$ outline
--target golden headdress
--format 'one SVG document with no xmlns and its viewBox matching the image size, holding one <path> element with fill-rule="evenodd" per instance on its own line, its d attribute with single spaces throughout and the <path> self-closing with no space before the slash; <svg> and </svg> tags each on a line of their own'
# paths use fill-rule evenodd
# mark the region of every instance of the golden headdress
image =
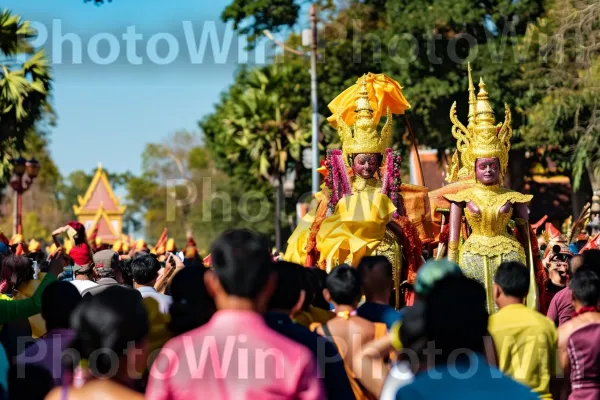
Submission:
<svg viewBox="0 0 600 400">
<path fill-rule="evenodd" d="M 367 87 L 366 76 L 363 76 L 361 82 L 356 98 L 356 106 L 355 111 L 356 119 L 352 128 L 347 125 L 339 112 L 335 114 L 338 132 L 342 143 L 342 149 L 345 161 L 349 155 L 361 153 L 375 153 L 384 154 L 391 141 L 391 136 L 392 118 L 389 106 L 386 108 L 387 120 L 380 134 L 377 130 L 377 121 L 373 118 L 374 111 L 369 102 L 369 94 Z"/>
<path fill-rule="evenodd" d="M 451 171 L 447 178 L 450 183 L 473 175 L 476 160 L 482 158 L 499 158 L 501 177 L 505 175 L 508 163 L 508 158 L 511 145 L 510 141 L 512 136 L 511 119 L 511 111 L 505 102 L 505 120 L 498 129 L 495 118 L 483 80 L 480 77 L 479 92 L 475 98 L 475 90 L 471 75 L 471 68 L 469 63 L 468 67 L 469 87 L 469 105 L 468 124 L 466 128 L 456 117 L 456 101 L 452 106 L 450 112 L 450 118 L 453 124 L 452 129 L 452 135 L 457 141 L 457 151 L 453 155 Z M 458 160 L 458 151 L 460 155 L 460 166 Z"/>
</svg>

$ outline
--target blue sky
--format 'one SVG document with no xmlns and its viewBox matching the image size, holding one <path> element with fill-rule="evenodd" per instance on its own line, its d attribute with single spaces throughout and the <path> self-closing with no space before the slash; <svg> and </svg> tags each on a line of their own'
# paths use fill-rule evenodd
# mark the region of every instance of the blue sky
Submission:
<svg viewBox="0 0 600 400">
<path fill-rule="evenodd" d="M 257 60 L 256 55 L 237 51 L 245 43 L 219 20 L 220 13 L 231 0 L 117 0 L 99 7 L 81 0 L 5 0 L 2 6 L 35 23 L 41 33 L 36 44 L 44 47 L 52 61 L 54 79 L 53 104 L 58 115 L 58 126 L 51 131 L 50 151 L 63 176 L 77 169 L 92 171 L 100 161 L 109 171 L 139 173 L 141 169 L 140 155 L 146 143 L 162 141 L 177 130 L 198 131 L 197 121 L 211 111 L 221 92 L 229 86 L 240 64 Z M 197 51 L 204 33 L 207 45 L 204 53 Z M 223 43 L 230 43 L 229 51 L 224 50 Z M 219 47 L 215 53 L 211 49 L 216 43 Z"/>
</svg>

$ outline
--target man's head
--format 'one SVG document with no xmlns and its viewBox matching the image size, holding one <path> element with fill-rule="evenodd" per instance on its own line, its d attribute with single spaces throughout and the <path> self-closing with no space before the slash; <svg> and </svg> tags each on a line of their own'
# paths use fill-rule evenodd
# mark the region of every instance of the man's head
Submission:
<svg viewBox="0 0 600 400">
<path fill-rule="evenodd" d="M 435 361 L 445 362 L 458 349 L 462 355 L 465 349 L 482 354 L 484 350 L 483 338 L 487 331 L 488 321 L 488 314 L 485 307 L 486 297 L 483 287 L 477 282 L 463 276 L 449 276 L 437 282 L 425 299 L 426 304 L 425 319 L 425 329 L 428 340 L 434 341 L 436 351 L 441 349 L 441 355 Z"/>
<path fill-rule="evenodd" d="M 581 307 L 598 307 L 600 300 L 600 278 L 596 270 L 587 266 L 583 266 L 576 271 L 571 279 L 570 286 L 572 293 L 574 306 L 576 310 Z"/>
<path fill-rule="evenodd" d="M 115 279 L 118 283 L 123 284 L 123 277 L 120 269 L 120 265 L 119 255 L 116 251 L 110 250 L 102 250 L 94 254 L 93 258 L 96 270 L 100 278 L 110 278 Z"/>
<path fill-rule="evenodd" d="M 45 321 L 47 329 L 70 329 L 70 318 L 72 313 L 83 298 L 76 287 L 69 282 L 65 281 L 55 281 L 47 286 L 42 295 L 41 314 Z"/>
<path fill-rule="evenodd" d="M 393 286 L 393 267 L 387 258 L 383 256 L 365 256 L 359 264 L 358 271 L 361 285 L 367 301 L 375 302 L 384 304 L 388 304 L 391 294 Z"/>
<path fill-rule="evenodd" d="M 304 303 L 305 293 L 303 289 L 304 267 L 293 263 L 282 261 L 274 263 L 275 272 L 277 276 L 277 287 L 269 301 L 268 306 L 268 310 L 276 310 L 283 311 L 287 314 L 293 314 L 299 311 Z"/>
<path fill-rule="evenodd" d="M 587 266 L 594 269 L 596 272 L 600 274 L 600 249 L 589 249 L 591 250 L 587 250 L 582 253 L 583 261 L 583 265 Z"/>
<path fill-rule="evenodd" d="M 431 260 L 420 267 L 418 271 L 414 288 L 417 296 L 421 298 L 426 297 L 436 284 L 438 282 L 448 276 L 463 276 L 461 269 L 458 265 L 446 259 L 442 259 L 440 260 Z"/>
<path fill-rule="evenodd" d="M 152 255 L 143 255 L 135 258 L 131 263 L 133 279 L 136 284 L 143 286 L 154 286 L 155 283 L 161 268 L 160 264 L 156 257 Z"/>
<path fill-rule="evenodd" d="M 357 270 L 349 265 L 343 264 L 333 269 L 326 279 L 326 289 L 324 289 L 324 297 L 328 302 L 332 302 L 336 305 L 344 305 L 355 306 L 357 305 L 361 295 L 360 279 Z"/>
<path fill-rule="evenodd" d="M 267 241 L 258 233 L 248 230 L 230 230 L 220 235 L 212 245 L 211 256 L 213 269 L 205 273 L 205 282 L 208 290 L 214 298 L 218 308 L 229 308 L 232 303 L 228 300 L 238 299 L 247 304 L 252 304 L 255 309 L 261 312 L 266 309 L 268 300 L 275 289 L 277 279 L 273 271 L 273 263 Z"/>
<path fill-rule="evenodd" d="M 494 276 L 494 298 L 497 305 L 501 308 L 507 304 L 522 303 L 529 290 L 530 280 L 529 272 L 526 266 L 518 262 L 505 262 L 499 266 Z"/>
<path fill-rule="evenodd" d="M 575 255 L 570 259 L 569 263 L 569 267 L 567 273 L 571 278 L 576 271 L 579 268 L 584 265 L 584 259 L 583 255 Z"/>
</svg>

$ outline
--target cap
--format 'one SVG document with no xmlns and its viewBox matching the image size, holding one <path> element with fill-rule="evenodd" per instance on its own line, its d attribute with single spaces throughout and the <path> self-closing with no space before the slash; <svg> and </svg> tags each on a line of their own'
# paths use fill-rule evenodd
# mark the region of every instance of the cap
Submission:
<svg viewBox="0 0 600 400">
<path fill-rule="evenodd" d="M 103 268 L 104 269 L 114 269 L 116 266 L 112 264 L 114 260 L 118 258 L 118 253 L 113 250 L 101 250 L 93 255 L 93 260 L 96 268 L 99 269 Z"/>
</svg>

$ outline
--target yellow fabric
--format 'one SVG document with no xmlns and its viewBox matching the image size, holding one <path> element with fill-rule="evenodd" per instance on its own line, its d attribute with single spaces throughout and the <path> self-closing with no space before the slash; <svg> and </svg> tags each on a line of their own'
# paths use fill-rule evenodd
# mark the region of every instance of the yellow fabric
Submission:
<svg viewBox="0 0 600 400">
<path fill-rule="evenodd" d="M 516 380 L 526 385 L 542 398 L 551 399 L 550 388 L 550 379 L 556 367 L 557 331 L 552 321 L 541 314 L 521 304 L 515 304 L 503 307 L 498 313 L 490 316 L 488 329 L 493 338 L 499 359 L 499 366 L 502 371 Z"/>
<path fill-rule="evenodd" d="M 18 289 L 17 293 L 13 296 L 14 300 L 23 300 L 29 298 L 31 298 L 39 286 L 42 280 L 46 273 L 40 272 L 38 279 L 29 281 L 22 284 Z M 29 320 L 32 332 L 32 338 L 36 339 L 42 337 L 47 331 L 45 321 L 40 314 L 36 314 L 36 315 L 29 317 Z"/>
<path fill-rule="evenodd" d="M 315 217 L 316 208 L 312 208 L 300 221 L 298 225 L 288 240 L 288 244 L 284 255 L 283 260 L 301 265 L 305 265 L 306 255 L 306 246 L 310 233 L 311 226 Z"/>
<path fill-rule="evenodd" d="M 159 309 L 159 304 L 155 299 L 149 297 L 142 299 L 148 313 L 150 331 L 148 336 L 150 345 L 150 352 L 161 348 L 166 342 L 172 338 L 172 334 L 168 327 L 170 320 L 170 315 L 161 313 Z"/>
<path fill-rule="evenodd" d="M 363 190 L 345 197 L 338 202 L 334 213 L 323 221 L 317 236 L 317 248 L 320 253 L 320 262 L 326 261 L 328 271 L 338 264 L 346 262 L 356 266 L 362 257 L 372 254 L 382 241 L 386 230 L 386 226 L 392 218 L 392 214 L 396 209 L 389 197 L 376 191 Z"/>
<path fill-rule="evenodd" d="M 297 323 L 308 328 L 314 323 L 323 324 L 327 322 L 335 316 L 333 312 L 316 307 L 310 305 L 308 311 L 302 310 L 293 315 L 293 320 Z"/>
<path fill-rule="evenodd" d="M 405 110 L 411 107 L 402 92 L 402 88 L 398 82 L 383 74 L 378 74 L 368 73 L 366 76 L 367 89 L 369 93 L 369 103 L 374 111 L 373 118 L 375 124 L 378 124 L 381 117 L 386 111 L 389 106 L 391 114 L 403 114 Z M 335 128 L 337 127 L 336 117 L 335 115 L 337 111 L 346 124 L 350 126 L 354 124 L 356 119 L 356 98 L 361 85 L 362 77 L 357 79 L 356 83 L 344 91 L 329 103 L 328 107 L 333 114 L 328 118 L 328 122 Z"/>
</svg>

